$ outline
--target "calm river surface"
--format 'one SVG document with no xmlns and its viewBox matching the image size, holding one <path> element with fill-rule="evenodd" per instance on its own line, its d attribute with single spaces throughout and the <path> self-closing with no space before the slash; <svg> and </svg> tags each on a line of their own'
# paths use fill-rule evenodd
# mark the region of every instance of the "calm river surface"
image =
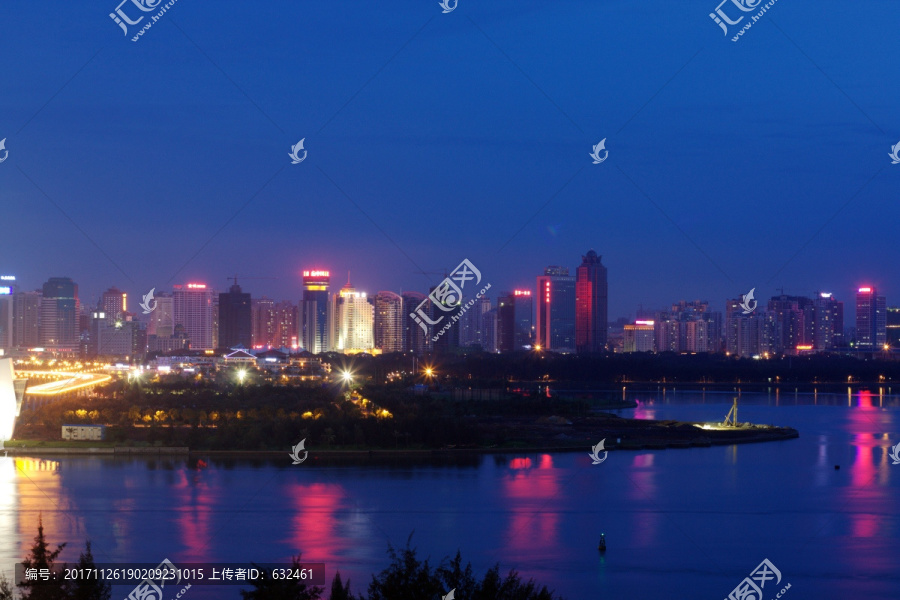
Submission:
<svg viewBox="0 0 900 600">
<path fill-rule="evenodd" d="M 97 458 L 0 458 L 0 567 L 6 572 L 29 551 L 40 513 L 50 543 L 69 542 L 62 558 L 73 562 L 90 537 L 97 562 L 264 562 L 284 562 L 301 550 L 305 561 L 325 563 L 329 580 L 338 568 L 357 593 L 387 562 L 387 543 L 402 546 L 413 531 L 413 545 L 434 563 L 458 550 L 481 573 L 495 561 L 552 588 L 569 599 L 723 599 L 766 557 L 782 572 L 782 584 L 765 586 L 767 600 L 788 583 L 792 586 L 782 598 L 900 598 L 900 465 L 893 465 L 887 452 L 900 441 L 900 398 L 877 390 L 839 394 L 742 394 L 739 420 L 790 426 L 800 430 L 800 439 L 782 442 L 677 450 L 611 452 L 604 464 L 592 465 L 587 453 L 513 453 L 472 457 L 456 464 L 417 462 L 344 466 L 317 466 L 314 453 L 304 465 L 290 467 L 290 461 L 211 461 L 201 469 L 184 459 L 158 460 Z M 721 421 L 734 393 L 670 392 L 634 394 L 641 406 L 619 414 L 649 418 Z M 193 586 L 185 598 L 239 598 L 238 587 Z M 608 551 L 601 557 L 595 548 L 601 531 L 607 535 Z M 113 599 L 124 598 L 130 588 L 116 587 Z"/>
</svg>

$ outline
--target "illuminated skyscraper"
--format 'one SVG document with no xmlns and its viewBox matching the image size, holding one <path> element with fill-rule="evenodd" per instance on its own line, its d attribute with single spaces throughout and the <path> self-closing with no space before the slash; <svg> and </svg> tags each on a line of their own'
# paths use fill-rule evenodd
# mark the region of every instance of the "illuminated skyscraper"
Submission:
<svg viewBox="0 0 900 600">
<path fill-rule="evenodd" d="M 298 307 L 291 302 L 287 301 L 283 301 L 276 304 L 273 311 L 275 323 L 274 346 L 279 348 L 283 347 L 292 349 L 299 347 L 298 328 L 299 311 Z"/>
<path fill-rule="evenodd" d="M 577 268 L 576 275 L 576 349 L 578 353 L 592 353 L 599 352 L 605 349 L 607 341 L 608 319 L 607 268 L 601 264 L 601 258 L 594 250 L 590 250 L 583 258 L 582 264 Z"/>
<path fill-rule="evenodd" d="M 315 354 L 328 351 L 333 343 L 329 338 L 329 296 L 328 287 L 330 283 L 330 272 L 323 270 L 303 270 L 303 296 L 300 306 L 300 344 L 303 349 Z"/>
<path fill-rule="evenodd" d="M 534 313 L 533 296 L 531 290 L 517 289 L 513 292 L 514 307 L 514 325 L 515 329 L 514 340 L 515 349 L 521 350 L 533 344 L 534 328 Z"/>
<path fill-rule="evenodd" d="M 545 274 L 537 277 L 537 300 L 535 344 L 543 349 L 564 353 L 575 353 L 576 321 L 576 278 L 569 275 L 568 268 L 553 266 L 545 268 Z"/>
<path fill-rule="evenodd" d="M 175 285 L 173 295 L 173 316 L 175 324 L 183 326 L 185 335 L 190 341 L 190 349 L 214 350 L 214 328 L 215 321 L 214 312 L 214 293 L 206 284 L 196 283 L 190 283 L 182 285 Z"/>
<path fill-rule="evenodd" d="M 374 348 L 373 326 L 374 322 L 374 307 L 368 300 L 365 292 L 357 292 L 353 286 L 348 282 L 333 299 L 332 314 L 332 329 L 333 351 L 348 354 L 366 352 L 371 352 Z"/>
<path fill-rule="evenodd" d="M 118 321 L 123 322 L 125 319 L 125 313 L 127 310 L 127 294 L 115 287 L 112 287 L 103 292 L 97 309 L 105 314 L 106 324 L 113 325 Z"/>
<path fill-rule="evenodd" d="M 40 330 L 40 344 L 45 347 L 74 349 L 78 347 L 79 340 L 78 333 L 78 316 L 79 312 L 78 287 L 70 278 L 60 277 L 53 277 L 43 284 L 42 292 Z"/>
<path fill-rule="evenodd" d="M 641 352 L 652 352 L 656 350 L 655 331 L 655 323 L 651 320 L 639 320 L 632 324 L 626 324 L 624 327 L 624 342 L 623 351 L 626 353 Z"/>
<path fill-rule="evenodd" d="M 398 294 L 388 291 L 382 291 L 375 295 L 374 299 L 374 347 L 386 353 L 403 351 L 403 340 L 404 336 L 403 325 L 403 299 Z"/>
<path fill-rule="evenodd" d="M 843 346 L 843 307 L 843 303 L 836 300 L 831 293 L 821 292 L 814 300 L 814 322 L 813 345 L 817 352 Z"/>
<path fill-rule="evenodd" d="M 856 299 L 856 327 L 857 347 L 861 349 L 881 350 L 886 343 L 886 300 L 884 296 L 878 296 L 875 288 L 870 286 L 858 288 Z"/>
<path fill-rule="evenodd" d="M 252 331 L 251 314 L 251 294 L 243 293 L 235 278 L 235 282 L 227 293 L 218 294 L 219 301 L 218 328 L 219 333 L 218 340 L 219 347 L 226 348 L 234 348 L 240 346 L 250 349 L 252 343 L 251 338 Z"/>
</svg>

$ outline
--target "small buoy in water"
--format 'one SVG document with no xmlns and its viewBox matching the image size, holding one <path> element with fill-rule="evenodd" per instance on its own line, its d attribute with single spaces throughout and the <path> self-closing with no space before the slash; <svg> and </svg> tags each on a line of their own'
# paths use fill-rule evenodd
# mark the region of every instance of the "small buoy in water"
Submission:
<svg viewBox="0 0 900 600">
<path fill-rule="evenodd" d="M 840 466 L 839 465 L 835 465 L 834 468 L 835 470 L 839 470 L 840 468 Z"/>
<path fill-rule="evenodd" d="M 601 537 L 598 546 L 598 550 L 601 552 L 605 552 L 606 549 L 606 545 L 605 534 L 601 534 Z"/>
</svg>

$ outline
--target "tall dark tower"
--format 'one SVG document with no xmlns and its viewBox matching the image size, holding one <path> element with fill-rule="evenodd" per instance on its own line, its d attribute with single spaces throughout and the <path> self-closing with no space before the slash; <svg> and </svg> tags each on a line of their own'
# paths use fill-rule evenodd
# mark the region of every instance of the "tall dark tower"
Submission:
<svg viewBox="0 0 900 600">
<path fill-rule="evenodd" d="M 608 319 L 608 302 L 607 269 L 602 265 L 600 256 L 592 249 L 583 258 L 583 262 L 576 270 L 576 352 L 581 353 L 601 352 L 605 349 L 607 341 Z"/>
<path fill-rule="evenodd" d="M 232 348 L 240 345 L 246 348 L 251 348 L 252 342 L 251 295 L 247 293 L 242 293 L 241 288 L 235 281 L 228 293 L 219 293 L 219 346 L 223 348 Z"/>
</svg>

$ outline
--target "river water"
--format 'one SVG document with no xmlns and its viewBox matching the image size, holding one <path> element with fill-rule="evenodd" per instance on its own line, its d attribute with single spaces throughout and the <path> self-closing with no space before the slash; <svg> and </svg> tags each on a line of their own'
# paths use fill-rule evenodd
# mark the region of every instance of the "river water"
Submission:
<svg viewBox="0 0 900 600">
<path fill-rule="evenodd" d="M 781 582 L 769 581 L 763 591 L 768 600 L 790 583 L 784 598 L 900 598 L 900 468 L 887 456 L 891 446 L 900 443 L 900 399 L 887 390 L 838 394 L 742 393 L 739 420 L 796 427 L 801 437 L 791 441 L 691 449 L 610 452 L 605 462 L 593 466 L 587 453 L 513 453 L 472 457 L 455 462 L 402 461 L 325 466 L 312 455 L 306 463 L 292 467 L 289 461 L 207 461 L 205 466 L 184 459 L 62 458 L 0 458 L 0 567 L 7 573 L 29 551 L 40 514 L 50 543 L 69 542 L 62 558 L 73 562 L 89 537 L 98 563 L 138 563 L 281 562 L 302 550 L 304 561 L 325 563 L 329 582 L 337 568 L 357 592 L 387 563 L 387 543 L 402 547 L 412 532 L 412 545 L 435 563 L 459 550 L 479 574 L 498 561 L 503 571 L 514 568 L 570 599 L 723 599 L 766 558 L 781 572 Z M 640 406 L 618 414 L 648 418 L 720 421 L 728 410 L 734 393 L 668 392 L 633 394 Z M 184 598 L 239 598 L 238 587 L 193 586 Z M 609 550 L 601 556 L 596 549 L 600 532 L 605 533 Z M 130 588 L 116 587 L 113 598 L 124 598 Z"/>
</svg>

